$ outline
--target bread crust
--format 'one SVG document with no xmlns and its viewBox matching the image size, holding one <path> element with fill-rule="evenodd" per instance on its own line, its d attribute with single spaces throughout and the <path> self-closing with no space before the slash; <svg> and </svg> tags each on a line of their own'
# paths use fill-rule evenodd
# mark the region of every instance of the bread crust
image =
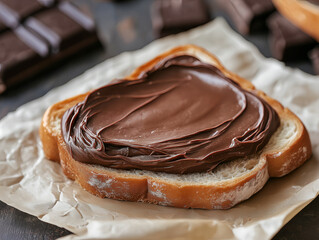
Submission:
<svg viewBox="0 0 319 240">
<path fill-rule="evenodd" d="M 273 0 L 274 4 L 281 14 L 283 15 L 298 27 L 318 41 L 319 41 L 319 29 L 316 27 L 319 21 L 319 7 L 305 1 L 295 0 Z"/>
<path fill-rule="evenodd" d="M 280 119 L 292 119 L 296 120 L 295 123 L 297 128 L 296 132 L 297 132 L 296 140 L 278 151 L 271 152 L 264 154 L 268 162 L 268 170 L 270 177 L 281 177 L 287 174 L 302 165 L 305 161 L 311 157 L 312 152 L 312 148 L 310 138 L 308 133 L 303 123 L 299 120 L 297 116 L 288 109 L 284 108 Z"/>
<path fill-rule="evenodd" d="M 211 184 L 196 183 L 170 180 L 148 171 L 120 170 L 82 163 L 74 160 L 68 152 L 59 127 L 62 116 L 67 109 L 79 102 L 84 100 L 88 93 L 70 98 L 52 105 L 44 114 L 40 128 L 40 135 L 45 155 L 48 159 L 59 162 L 67 177 L 76 181 L 86 190 L 95 195 L 103 198 L 105 197 L 120 200 L 139 201 L 183 208 L 226 209 L 250 197 L 262 188 L 267 181 L 269 177 L 279 177 L 287 174 L 299 166 L 311 156 L 311 143 L 306 129 L 298 117 L 288 109 L 283 107 L 279 102 L 269 97 L 261 91 L 256 90 L 252 83 L 225 69 L 215 56 L 201 48 L 193 45 L 185 45 L 173 49 L 160 55 L 154 59 L 137 68 L 127 79 L 132 80 L 138 78 L 141 73 L 150 69 L 158 62 L 170 56 L 189 54 L 198 58 L 202 61 L 214 65 L 228 77 L 235 81 L 245 89 L 249 91 L 253 90 L 276 110 L 282 123 L 286 118 L 295 123 L 297 132 L 296 137 L 288 145 L 278 149 L 267 149 L 258 155 L 258 161 L 252 169 L 243 175 Z"/>
</svg>

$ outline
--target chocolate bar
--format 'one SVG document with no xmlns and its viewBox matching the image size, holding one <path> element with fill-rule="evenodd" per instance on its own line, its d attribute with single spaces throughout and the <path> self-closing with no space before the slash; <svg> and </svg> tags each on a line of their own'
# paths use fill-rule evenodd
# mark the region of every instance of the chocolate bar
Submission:
<svg viewBox="0 0 319 240">
<path fill-rule="evenodd" d="M 0 0 L 0 18 L 3 23 L 7 26 L 13 28 L 17 27 L 21 21 L 30 15 L 43 9 L 46 6 L 41 1 L 33 0 Z"/>
<path fill-rule="evenodd" d="M 207 8 L 203 0 L 157 0 L 153 3 L 152 10 L 152 20 L 153 26 L 155 33 L 158 37 L 163 37 L 171 34 L 175 34 L 192 28 L 206 23 L 210 20 L 210 16 Z"/>
<path fill-rule="evenodd" d="M 317 47 L 313 49 L 310 53 L 310 56 L 309 54 L 311 61 L 312 59 L 312 64 L 315 72 L 318 76 L 319 74 L 319 47 Z"/>
<path fill-rule="evenodd" d="M 42 59 L 48 55 L 49 51 L 48 45 L 40 39 L 39 39 L 22 27 L 17 29 L 14 31 L 8 31 L 0 35 L 0 44 L 1 48 L 0 61 L 0 93 L 4 91 L 8 87 L 15 84 L 22 77 L 24 77 L 24 74 L 28 74 L 29 68 L 30 70 L 36 66 L 34 65 L 40 63 Z M 10 79 L 10 81 L 6 80 Z"/>
<path fill-rule="evenodd" d="M 297 27 L 284 17 L 278 13 L 274 13 L 268 20 L 268 24 L 270 31 L 270 48 L 273 56 L 279 60 L 294 60 L 304 58 L 306 58 L 309 51 L 311 49 L 316 45 L 316 41 Z"/>
<path fill-rule="evenodd" d="M 218 2 L 219 4 L 230 18 L 239 32 L 242 34 L 248 34 L 254 32 L 258 32 L 267 29 L 266 20 L 269 15 L 275 11 L 274 5 L 271 0 L 219 0 Z"/>
<path fill-rule="evenodd" d="M 92 45 L 97 42 L 97 37 L 94 26 L 93 20 L 85 15 L 69 2 L 62 2 L 49 8 L 44 8 L 40 11 L 28 17 L 14 29 L 5 31 L 0 34 L 0 44 L 1 48 L 0 57 L 0 93 L 22 81 L 49 67 L 75 53 Z"/>
<path fill-rule="evenodd" d="M 63 2 L 58 7 L 47 10 L 39 13 L 29 18 L 25 22 L 25 26 L 32 30 L 43 38 L 50 43 L 51 48 L 54 53 L 61 51 L 72 46 L 74 42 L 78 41 L 82 39 L 90 38 L 94 33 L 94 23 L 91 19 L 86 17 L 69 3 Z"/>
</svg>

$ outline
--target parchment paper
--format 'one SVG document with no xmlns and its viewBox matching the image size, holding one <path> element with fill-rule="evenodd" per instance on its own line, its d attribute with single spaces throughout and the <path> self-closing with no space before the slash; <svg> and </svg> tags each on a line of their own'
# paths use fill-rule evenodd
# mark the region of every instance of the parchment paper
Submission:
<svg viewBox="0 0 319 240">
<path fill-rule="evenodd" d="M 136 52 L 122 54 L 106 61 L 61 87 L 53 90 L 43 97 L 21 107 L 16 111 L 7 115 L 0 123 L 0 200 L 20 210 L 36 216 L 41 220 L 67 229 L 75 234 L 61 239 L 209 239 L 271 239 L 278 230 L 319 194 L 319 78 L 285 67 L 280 62 L 262 57 L 255 47 L 233 32 L 221 18 L 214 21 L 189 32 L 156 41 Z M 262 190 L 250 199 L 229 210 L 192 210 L 172 208 L 140 203 L 127 202 L 98 198 L 81 189 L 78 184 L 66 178 L 58 164 L 45 159 L 39 139 L 38 128 L 45 109 L 55 102 L 105 84 L 113 79 L 122 77 L 130 73 L 134 68 L 164 51 L 178 45 L 192 43 L 203 47 L 215 54 L 227 68 L 252 81 L 257 87 L 286 105 L 301 118 L 310 132 L 313 146 L 313 157 L 303 166 L 287 176 L 279 179 L 271 179 Z"/>
</svg>

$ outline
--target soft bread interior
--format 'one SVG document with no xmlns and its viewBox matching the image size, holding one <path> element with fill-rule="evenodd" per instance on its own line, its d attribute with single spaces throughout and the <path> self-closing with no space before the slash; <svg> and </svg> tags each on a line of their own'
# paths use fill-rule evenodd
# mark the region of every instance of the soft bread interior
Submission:
<svg viewBox="0 0 319 240">
<path fill-rule="evenodd" d="M 175 174 L 160 172 L 155 172 L 139 170 L 127 170 L 113 169 L 101 166 L 95 165 L 94 164 L 94 168 L 97 168 L 103 171 L 107 171 L 114 174 L 119 174 L 123 177 L 129 178 L 139 176 L 137 177 L 143 178 L 148 177 L 157 178 L 167 182 L 183 185 L 212 185 L 217 184 L 224 183 L 228 182 L 229 185 L 232 180 L 237 180 L 244 177 L 248 174 L 249 175 L 252 171 L 259 170 L 265 163 L 259 156 L 255 156 L 247 159 L 239 159 L 232 161 L 227 162 L 220 165 L 211 172 L 198 173 L 180 174 Z"/>
<path fill-rule="evenodd" d="M 263 152 L 268 153 L 281 151 L 283 149 L 287 146 L 291 145 L 291 143 L 295 140 L 298 133 L 298 126 L 294 120 L 286 118 L 287 119 L 282 119 L 279 127 L 263 150 Z"/>
</svg>

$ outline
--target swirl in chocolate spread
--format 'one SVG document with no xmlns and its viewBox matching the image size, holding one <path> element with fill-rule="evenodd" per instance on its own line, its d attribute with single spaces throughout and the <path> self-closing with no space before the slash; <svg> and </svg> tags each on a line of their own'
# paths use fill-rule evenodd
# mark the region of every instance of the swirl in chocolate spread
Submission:
<svg viewBox="0 0 319 240">
<path fill-rule="evenodd" d="M 216 67 L 202 62 L 191 56 L 183 55 L 162 60 L 148 72 L 143 72 L 137 80 L 133 81 L 122 79 L 100 88 L 90 93 L 84 101 L 77 104 L 66 112 L 62 119 L 62 131 L 65 142 L 71 155 L 75 160 L 86 163 L 97 164 L 112 168 L 123 169 L 139 169 L 171 173 L 186 173 L 210 171 L 222 162 L 256 153 L 263 148 L 279 125 L 279 119 L 277 114 L 271 106 L 258 96 L 241 88 L 238 84 L 224 76 Z"/>
</svg>

